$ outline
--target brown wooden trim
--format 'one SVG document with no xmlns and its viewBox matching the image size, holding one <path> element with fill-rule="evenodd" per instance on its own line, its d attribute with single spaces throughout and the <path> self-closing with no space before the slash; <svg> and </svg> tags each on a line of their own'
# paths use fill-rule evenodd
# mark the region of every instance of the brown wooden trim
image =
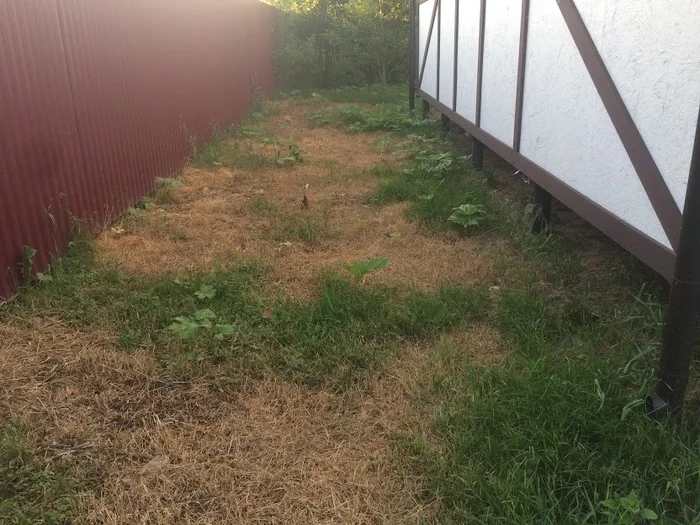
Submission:
<svg viewBox="0 0 700 525">
<path fill-rule="evenodd" d="M 478 48 L 477 82 L 476 101 L 476 109 L 475 118 L 476 126 L 480 128 L 481 120 L 482 86 L 483 76 L 484 49 L 485 39 L 486 1 L 487 0 L 481 0 L 480 5 L 479 41 Z"/>
<path fill-rule="evenodd" d="M 576 45 L 606 109 L 668 238 L 675 250 L 678 244 L 682 214 L 629 112 L 592 39 L 578 10 L 572 0 L 556 0 Z"/>
<path fill-rule="evenodd" d="M 518 66 L 517 79 L 516 102 L 514 130 L 513 144 L 513 148 L 516 152 L 520 151 L 522 125 L 523 106 L 524 98 L 524 86 L 529 22 L 530 0 L 522 0 L 522 4 Z"/>
<path fill-rule="evenodd" d="M 459 27 L 460 5 L 460 0 L 455 0 L 455 16 L 454 39 L 454 54 L 453 65 L 454 69 L 453 76 L 453 94 L 452 109 L 456 111 L 457 103 L 458 72 L 458 59 Z"/>
<path fill-rule="evenodd" d="M 422 2 L 418 1 L 415 1 L 414 10 L 415 8 L 415 24 L 413 28 L 414 50 L 414 55 L 413 72 L 412 72 L 416 86 L 419 86 L 418 81 L 419 83 L 419 45 L 420 35 L 419 31 L 420 21 L 420 11 L 418 5 Z"/>
<path fill-rule="evenodd" d="M 439 101 L 440 97 L 440 82 L 441 60 L 441 39 L 442 17 L 442 11 L 441 4 L 440 0 L 436 0 L 438 9 L 437 19 L 438 17 L 437 26 L 437 58 L 436 69 L 437 73 L 436 86 L 436 97 Z"/>
<path fill-rule="evenodd" d="M 418 86 L 422 87 L 423 80 L 426 64 L 428 54 L 430 46 L 432 40 L 432 36 L 439 3 L 439 0 L 435 0 L 434 8 L 432 14 L 431 21 L 427 38 L 426 45 L 424 52 L 423 60 L 421 65 L 421 69 L 419 79 Z"/>
<path fill-rule="evenodd" d="M 418 93 L 427 101 L 446 115 L 469 134 L 519 170 L 533 181 L 617 243 L 667 279 L 672 279 L 675 255 L 672 251 L 621 219 L 514 150 L 511 146 L 504 143 L 494 137 L 421 90 Z"/>
<path fill-rule="evenodd" d="M 415 99 L 415 68 L 414 63 L 416 58 L 415 43 L 415 28 L 417 25 L 416 9 L 417 11 L 416 0 L 409 0 L 409 43 L 408 72 L 409 94 L 409 106 L 412 111 L 414 109 Z"/>
</svg>

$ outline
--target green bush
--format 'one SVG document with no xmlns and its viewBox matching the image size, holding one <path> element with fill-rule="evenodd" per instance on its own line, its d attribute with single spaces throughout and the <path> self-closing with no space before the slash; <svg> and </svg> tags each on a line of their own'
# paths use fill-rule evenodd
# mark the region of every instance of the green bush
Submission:
<svg viewBox="0 0 700 525">
<path fill-rule="evenodd" d="M 405 80 L 407 75 L 407 47 L 408 37 L 407 4 L 394 0 L 272 0 L 284 13 L 279 28 L 282 46 L 275 55 L 275 69 L 280 85 L 284 89 L 349 86 L 396 83 Z"/>
</svg>

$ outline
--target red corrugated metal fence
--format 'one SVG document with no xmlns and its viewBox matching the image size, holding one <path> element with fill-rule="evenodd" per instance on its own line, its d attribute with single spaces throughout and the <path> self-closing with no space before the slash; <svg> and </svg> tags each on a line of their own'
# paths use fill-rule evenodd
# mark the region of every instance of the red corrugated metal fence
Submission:
<svg viewBox="0 0 700 525">
<path fill-rule="evenodd" d="M 17 270 L 26 244 L 36 249 L 35 270 L 41 271 L 66 244 L 73 218 L 89 219 L 100 225 L 153 189 L 155 177 L 169 177 L 182 168 L 189 151 L 188 134 L 206 140 L 215 126 L 237 122 L 251 101 L 254 81 L 265 94 L 273 87 L 271 56 L 273 49 L 274 8 L 253 0 L 0 0 L 0 271 L 0 297 L 7 297 L 19 279 Z"/>
</svg>

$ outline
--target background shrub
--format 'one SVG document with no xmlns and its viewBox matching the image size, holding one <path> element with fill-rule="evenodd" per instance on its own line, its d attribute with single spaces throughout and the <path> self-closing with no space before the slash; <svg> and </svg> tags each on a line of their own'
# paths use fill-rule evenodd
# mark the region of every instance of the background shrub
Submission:
<svg viewBox="0 0 700 525">
<path fill-rule="evenodd" d="M 397 83 L 405 80 L 407 76 L 408 16 L 408 2 L 397 0 L 269 0 L 283 11 L 279 29 L 282 46 L 275 55 L 275 70 L 282 89 L 301 89 Z"/>
</svg>

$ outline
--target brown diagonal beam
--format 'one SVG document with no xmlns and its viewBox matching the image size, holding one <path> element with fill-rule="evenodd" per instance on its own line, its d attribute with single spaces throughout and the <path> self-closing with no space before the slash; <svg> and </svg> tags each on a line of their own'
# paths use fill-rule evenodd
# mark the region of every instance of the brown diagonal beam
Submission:
<svg viewBox="0 0 700 525">
<path fill-rule="evenodd" d="M 530 0 L 522 0 L 522 5 L 520 37 L 518 65 L 516 98 L 515 121 L 513 147 L 516 152 L 520 152 L 524 93 L 524 86 L 527 48 L 529 21 L 529 16 Z"/>
<path fill-rule="evenodd" d="M 597 49 L 573 0 L 557 0 L 560 10 L 597 90 L 617 132 L 624 146 L 662 226 L 674 249 L 676 249 L 678 244 L 682 214 L 629 112 Z"/>
<path fill-rule="evenodd" d="M 423 57 L 418 86 L 422 87 L 423 78 L 425 70 L 427 58 L 430 47 L 433 32 L 437 13 L 439 4 L 439 0 L 435 0 L 435 4 L 433 9 L 429 31 Z"/>
<path fill-rule="evenodd" d="M 438 0 L 435 1 L 438 3 L 437 24 L 437 49 L 436 72 L 437 70 L 436 79 L 436 97 L 439 101 L 440 97 L 440 87 L 441 59 L 441 41 L 442 19 L 442 9 L 441 5 Z"/>
<path fill-rule="evenodd" d="M 452 109 L 456 112 L 457 100 L 458 76 L 459 48 L 458 44 L 459 42 L 459 29 L 460 7 L 460 0 L 455 0 L 455 16 L 454 39 L 454 47 L 453 54 L 454 58 L 453 69 L 453 94 Z"/>
</svg>

